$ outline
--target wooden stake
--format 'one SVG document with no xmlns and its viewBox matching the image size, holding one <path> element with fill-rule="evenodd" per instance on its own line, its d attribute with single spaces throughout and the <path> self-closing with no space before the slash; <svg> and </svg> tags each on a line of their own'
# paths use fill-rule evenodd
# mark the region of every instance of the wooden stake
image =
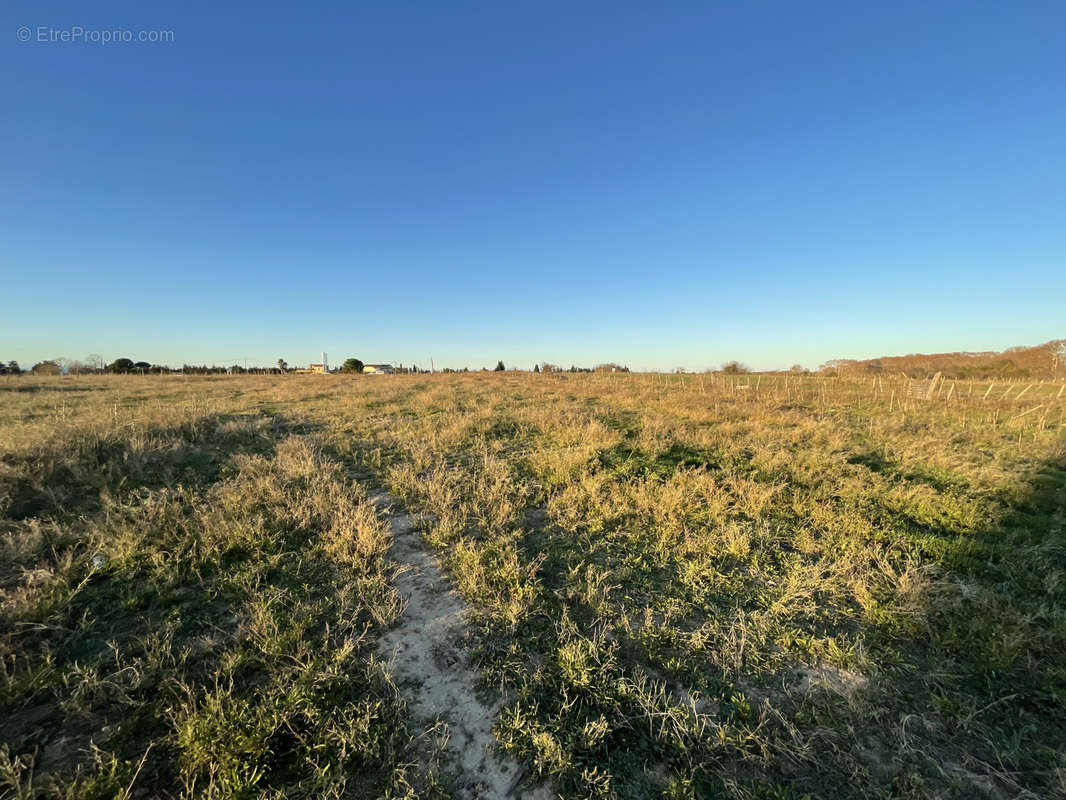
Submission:
<svg viewBox="0 0 1066 800">
<path fill-rule="evenodd" d="M 1043 407 L 1043 403 L 1017 415 L 1009 419 L 1008 422 L 1012 422 L 1025 416 Z"/>
</svg>

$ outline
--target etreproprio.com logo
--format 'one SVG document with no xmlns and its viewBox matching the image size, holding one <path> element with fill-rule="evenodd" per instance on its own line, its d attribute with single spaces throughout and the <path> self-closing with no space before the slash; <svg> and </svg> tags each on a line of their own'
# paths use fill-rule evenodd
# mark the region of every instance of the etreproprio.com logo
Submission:
<svg viewBox="0 0 1066 800">
<path fill-rule="evenodd" d="M 19 26 L 16 31 L 16 38 L 19 42 L 30 43 L 117 44 L 146 43 L 170 43 L 174 41 L 174 30 L 135 30 L 119 28 L 92 28 L 81 26 L 58 27 L 46 26 Z"/>
</svg>

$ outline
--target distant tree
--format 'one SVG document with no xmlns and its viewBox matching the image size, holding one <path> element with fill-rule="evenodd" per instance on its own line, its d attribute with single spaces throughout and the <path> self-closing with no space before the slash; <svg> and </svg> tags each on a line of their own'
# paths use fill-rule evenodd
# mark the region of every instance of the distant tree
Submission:
<svg viewBox="0 0 1066 800">
<path fill-rule="evenodd" d="M 831 359 L 819 367 L 822 372 L 828 375 L 833 374 L 840 374 L 854 370 L 859 363 L 853 359 Z"/>
<path fill-rule="evenodd" d="M 5 374 L 18 375 L 22 374 L 22 370 L 17 361 L 11 360 L 4 365 L 0 362 L 0 369 L 3 369 Z"/>
<path fill-rule="evenodd" d="M 501 359 L 493 370 L 496 371 L 505 371 L 506 369 L 504 364 Z"/>
<path fill-rule="evenodd" d="M 800 374 L 804 372 L 804 367 L 800 364 L 794 364 L 790 369 L 791 372 L 795 374 Z"/>
<path fill-rule="evenodd" d="M 61 374 L 61 370 L 58 364 L 51 360 L 47 360 L 36 364 L 31 368 L 31 372 L 36 375 L 47 375 L 56 376 Z"/>
<path fill-rule="evenodd" d="M 64 357 L 58 357 L 48 360 L 52 363 L 55 363 L 60 369 L 60 373 L 67 373 L 71 372 L 76 363 L 74 360 Z"/>
<path fill-rule="evenodd" d="M 138 361 L 133 364 L 132 370 L 139 373 L 144 374 L 150 371 L 152 366 L 150 363 L 143 361 Z"/>
<path fill-rule="evenodd" d="M 283 358 L 279 358 L 277 362 L 278 367 L 282 373 L 285 373 L 288 367 L 287 363 Z"/>
<path fill-rule="evenodd" d="M 343 363 L 341 370 L 342 373 L 362 373 L 364 369 L 364 363 L 360 360 L 356 358 L 348 358 Z"/>
<path fill-rule="evenodd" d="M 134 368 L 134 362 L 128 358 L 118 358 L 108 366 L 107 370 L 112 373 L 130 373 Z"/>
<path fill-rule="evenodd" d="M 533 369 L 533 372 L 536 373 L 540 373 L 540 369 L 539 365 L 535 365 Z"/>
<path fill-rule="evenodd" d="M 721 371 L 726 374 L 745 374 L 750 372 L 750 369 L 745 365 L 738 361 L 734 360 L 726 363 L 722 365 Z"/>
</svg>

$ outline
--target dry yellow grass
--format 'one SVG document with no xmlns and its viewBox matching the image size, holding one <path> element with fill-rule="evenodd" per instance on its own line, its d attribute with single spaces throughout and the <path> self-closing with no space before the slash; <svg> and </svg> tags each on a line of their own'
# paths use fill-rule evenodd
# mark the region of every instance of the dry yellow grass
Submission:
<svg viewBox="0 0 1066 800">
<path fill-rule="evenodd" d="M 906 398 L 903 379 L 760 376 L 492 375 L 464 376 L 0 379 L 0 473 L 2 710 L 0 778 L 13 794 L 91 797 L 133 792 L 222 796 L 446 796 L 454 790 L 443 745 L 413 725 L 372 646 L 398 614 L 384 520 L 365 500 L 365 487 L 384 487 L 407 506 L 468 604 L 482 689 L 504 699 L 494 728 L 500 746 L 564 797 L 1014 796 L 1066 793 L 1064 510 L 1064 407 L 1060 384 L 948 384 L 929 402 Z"/>
</svg>

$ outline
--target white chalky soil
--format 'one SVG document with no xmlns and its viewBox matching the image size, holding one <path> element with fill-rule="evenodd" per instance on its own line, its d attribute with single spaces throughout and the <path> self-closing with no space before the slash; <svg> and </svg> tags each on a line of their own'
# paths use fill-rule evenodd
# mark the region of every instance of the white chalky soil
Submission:
<svg viewBox="0 0 1066 800">
<path fill-rule="evenodd" d="M 378 649 L 416 718 L 425 724 L 441 718 L 449 727 L 449 746 L 461 771 L 456 789 L 463 800 L 488 800 L 510 796 L 539 800 L 552 796 L 544 787 L 524 791 L 517 785 L 520 769 L 516 762 L 495 753 L 495 740 L 490 728 L 500 705 L 488 706 L 477 697 L 473 688 L 477 676 L 468 665 L 463 645 L 470 633 L 463 619 L 464 601 L 451 587 L 435 557 L 424 548 L 410 514 L 391 515 L 393 543 L 388 555 L 403 568 L 394 583 L 405 603 L 405 610 L 395 626 L 379 639 Z M 372 499 L 382 508 L 391 504 L 388 495 L 382 493 Z"/>
</svg>

